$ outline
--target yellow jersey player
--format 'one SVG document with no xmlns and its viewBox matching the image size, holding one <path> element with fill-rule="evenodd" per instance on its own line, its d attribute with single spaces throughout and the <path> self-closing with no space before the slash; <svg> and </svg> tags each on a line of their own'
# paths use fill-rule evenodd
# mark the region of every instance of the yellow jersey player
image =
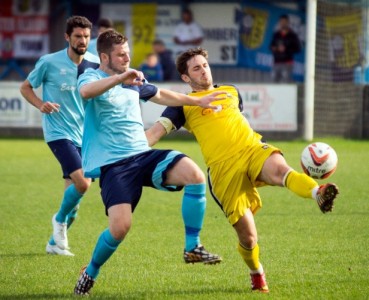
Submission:
<svg viewBox="0 0 369 300">
<path fill-rule="evenodd" d="M 238 235 L 238 251 L 250 270 L 252 290 L 268 293 L 269 289 L 265 277 L 263 267 L 259 260 L 259 248 L 257 236 L 257 231 L 254 220 L 254 214 L 263 205 L 256 187 L 266 185 L 286 187 L 300 197 L 315 199 L 323 214 L 333 209 L 333 203 L 338 193 L 338 189 L 335 184 L 329 183 L 319 186 L 315 180 L 303 173 L 297 172 L 290 167 L 281 154 L 281 150 L 269 144 L 262 142 L 262 137 L 251 128 L 247 120 L 242 114 L 242 100 L 236 87 L 230 85 L 214 86 L 211 71 L 208 62 L 208 52 L 200 47 L 183 52 L 177 59 L 176 66 L 182 80 L 190 85 L 192 91 L 191 95 L 203 96 L 218 90 L 227 91 L 227 98 L 212 103 L 218 105 L 218 109 L 212 110 L 189 106 L 173 107 L 168 107 L 154 125 L 145 132 L 150 145 L 154 144 L 162 137 L 174 129 L 178 129 L 183 126 L 194 134 L 199 144 L 208 169 L 209 188 L 212 196 L 219 205 Z"/>
</svg>

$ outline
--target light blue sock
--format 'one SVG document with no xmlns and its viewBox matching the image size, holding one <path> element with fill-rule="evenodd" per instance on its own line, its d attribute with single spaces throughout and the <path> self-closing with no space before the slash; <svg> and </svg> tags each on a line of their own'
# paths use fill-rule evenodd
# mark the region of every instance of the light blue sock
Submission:
<svg viewBox="0 0 369 300">
<path fill-rule="evenodd" d="M 51 235 L 51 236 L 48 243 L 53 246 L 57 245 L 56 244 L 53 238 L 53 235 Z"/>
<path fill-rule="evenodd" d="M 184 194 L 182 204 L 182 215 L 185 226 L 185 250 L 189 251 L 193 250 L 196 246 L 200 244 L 200 239 L 199 234 L 203 224 L 204 214 L 205 216 L 206 202 L 205 194 L 206 192 L 206 184 L 205 183 L 201 184 L 188 185 L 184 187 Z"/>
<path fill-rule="evenodd" d="M 59 210 L 56 216 L 56 221 L 60 223 L 66 223 L 67 221 L 67 215 L 72 212 L 72 211 L 79 203 L 83 195 L 76 189 L 74 184 L 72 184 L 65 190 L 63 199 Z"/>
<path fill-rule="evenodd" d="M 67 215 L 67 226 L 68 230 L 69 228 L 72 224 L 76 218 L 77 217 L 77 213 L 79 208 L 79 205 L 75 206 L 77 207 L 72 208 L 74 209 Z M 49 244 L 52 245 L 56 245 L 56 244 L 53 238 L 53 236 L 52 234 L 49 240 Z"/>
<path fill-rule="evenodd" d="M 76 218 L 78 214 L 79 204 L 77 204 L 67 216 L 67 229 L 69 229 L 69 228 L 72 224 Z M 82 196 L 79 201 L 79 203 L 82 199 Z"/>
<path fill-rule="evenodd" d="M 94 279 L 98 276 L 100 268 L 110 257 L 114 253 L 121 241 L 117 240 L 113 237 L 108 229 L 104 230 L 98 240 L 93 253 L 92 258 L 88 266 L 87 265 L 86 273 Z"/>
</svg>

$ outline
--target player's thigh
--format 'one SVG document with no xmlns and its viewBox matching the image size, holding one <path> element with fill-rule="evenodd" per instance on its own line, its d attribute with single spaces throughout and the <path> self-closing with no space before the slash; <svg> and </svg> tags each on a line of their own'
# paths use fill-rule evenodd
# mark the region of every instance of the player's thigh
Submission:
<svg viewBox="0 0 369 300">
<path fill-rule="evenodd" d="M 194 161 L 187 157 L 183 157 L 175 163 L 175 165 L 168 171 L 167 176 L 165 183 L 166 184 L 182 186 L 190 184 L 197 184 L 205 182 L 205 176 L 203 172 L 200 168 Z"/>
<path fill-rule="evenodd" d="M 263 165 L 262 169 L 258 177 L 258 180 L 270 185 L 276 185 L 283 186 L 283 180 L 285 175 L 291 168 L 287 163 L 284 157 L 278 152 L 273 152 L 265 161 Z"/>
<path fill-rule="evenodd" d="M 81 148 L 76 146 L 72 141 L 65 139 L 61 139 L 53 141 L 47 143 L 50 149 L 60 164 L 63 172 L 63 178 L 71 178 L 70 174 L 77 170 L 82 168 L 81 152 Z"/>
<path fill-rule="evenodd" d="M 101 190 L 101 195 L 107 215 L 110 207 L 122 204 L 129 204 L 133 213 L 139 201 L 142 193 L 144 170 L 139 164 L 140 157 L 136 156 L 120 160 L 112 164 L 101 167 L 101 173 L 99 183 Z"/>
<path fill-rule="evenodd" d="M 250 209 L 254 214 L 262 205 L 260 196 L 258 192 L 251 182 L 248 176 L 247 177 L 245 163 L 243 162 L 244 156 L 240 155 L 236 155 L 227 160 L 216 164 L 210 167 L 208 171 L 209 183 L 209 190 L 213 198 L 221 208 L 225 214 L 229 222 L 233 225 L 238 222 L 239 219 L 244 216 L 246 210 Z"/>
<path fill-rule="evenodd" d="M 258 187 L 262 186 L 266 184 L 274 185 L 275 183 L 266 175 L 273 175 L 274 177 L 275 170 L 270 169 L 274 167 L 276 168 L 279 165 L 274 163 L 269 163 L 275 159 L 271 157 L 277 152 L 283 160 L 283 156 L 280 155 L 281 151 L 280 149 L 270 144 L 266 143 L 262 143 L 258 142 L 253 144 L 248 147 L 251 148 L 246 150 L 239 159 L 240 163 L 245 164 L 247 174 L 253 184 Z M 264 167 L 264 172 L 262 171 Z M 270 164 L 270 166 L 267 165 Z"/>
</svg>

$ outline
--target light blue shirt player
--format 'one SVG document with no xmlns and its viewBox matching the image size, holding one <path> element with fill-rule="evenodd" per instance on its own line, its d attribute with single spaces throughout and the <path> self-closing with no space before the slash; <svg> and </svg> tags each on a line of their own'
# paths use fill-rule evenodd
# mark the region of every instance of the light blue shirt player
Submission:
<svg viewBox="0 0 369 300">
<path fill-rule="evenodd" d="M 81 147 L 82 143 L 83 126 L 84 118 L 84 111 L 83 102 L 77 89 L 77 78 L 78 66 L 68 57 L 67 48 L 60 51 L 42 56 L 37 62 L 33 71 L 29 74 L 27 78 L 33 88 L 39 88 L 42 84 L 42 100 L 45 102 L 49 101 L 60 105 L 60 109 L 58 113 L 48 114 L 42 114 L 42 124 L 45 142 L 49 142 L 61 139 L 67 139 L 73 142 L 77 147 Z M 84 55 L 84 59 L 94 62 L 99 63 L 99 58 L 86 51 Z"/>
<path fill-rule="evenodd" d="M 140 100 L 145 102 L 155 95 L 158 90 L 156 86 L 149 84 L 145 82 L 142 86 L 131 86 L 117 85 L 107 91 L 101 95 L 91 99 L 86 100 L 85 111 L 85 120 L 82 150 L 82 163 L 85 174 L 85 176 L 94 178 L 100 176 L 100 167 L 110 164 L 131 156 L 150 150 L 144 130 L 144 125 L 141 117 Z M 110 76 L 99 69 L 88 69 L 79 77 L 78 84 L 78 90 L 84 85 Z M 115 134 L 119 131 L 119 135 Z"/>
<path fill-rule="evenodd" d="M 98 56 L 97 47 L 97 38 L 93 38 L 95 39 L 91 39 L 87 50 L 93 54 L 97 56 Z"/>
</svg>

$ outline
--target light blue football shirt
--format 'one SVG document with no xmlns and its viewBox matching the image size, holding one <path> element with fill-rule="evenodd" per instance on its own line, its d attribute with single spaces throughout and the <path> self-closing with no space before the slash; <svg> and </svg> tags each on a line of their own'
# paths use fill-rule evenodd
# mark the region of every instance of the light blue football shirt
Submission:
<svg viewBox="0 0 369 300">
<path fill-rule="evenodd" d="M 101 95 L 97 97 L 85 100 L 85 121 L 84 125 L 85 131 L 83 136 L 82 151 L 82 163 L 85 174 L 85 176 L 95 178 L 100 176 L 100 167 L 146 151 L 150 150 L 144 129 L 140 106 L 140 100 L 146 101 L 152 97 L 157 93 L 157 87 L 146 83 L 142 86 L 138 87 L 117 85 L 112 88 Z M 99 69 L 88 69 L 79 77 L 78 84 L 78 90 L 84 85 L 110 76 Z"/>
<path fill-rule="evenodd" d="M 72 141 L 76 146 L 81 147 L 82 141 L 84 114 L 83 102 L 77 89 L 77 72 L 78 66 L 68 56 L 66 49 L 53 53 L 42 56 L 37 62 L 34 69 L 30 73 L 27 78 L 33 88 L 39 88 L 42 84 L 42 100 L 45 102 L 49 101 L 60 104 L 60 112 L 49 114 L 42 114 L 42 123 L 44 138 L 46 142 L 62 139 L 67 139 Z M 99 59 L 87 51 L 83 58 L 99 63 Z"/>
<path fill-rule="evenodd" d="M 89 43 L 88 49 L 87 50 L 93 54 L 97 56 L 98 56 L 97 47 L 97 38 L 93 38 L 95 39 L 91 39 Z"/>
</svg>

